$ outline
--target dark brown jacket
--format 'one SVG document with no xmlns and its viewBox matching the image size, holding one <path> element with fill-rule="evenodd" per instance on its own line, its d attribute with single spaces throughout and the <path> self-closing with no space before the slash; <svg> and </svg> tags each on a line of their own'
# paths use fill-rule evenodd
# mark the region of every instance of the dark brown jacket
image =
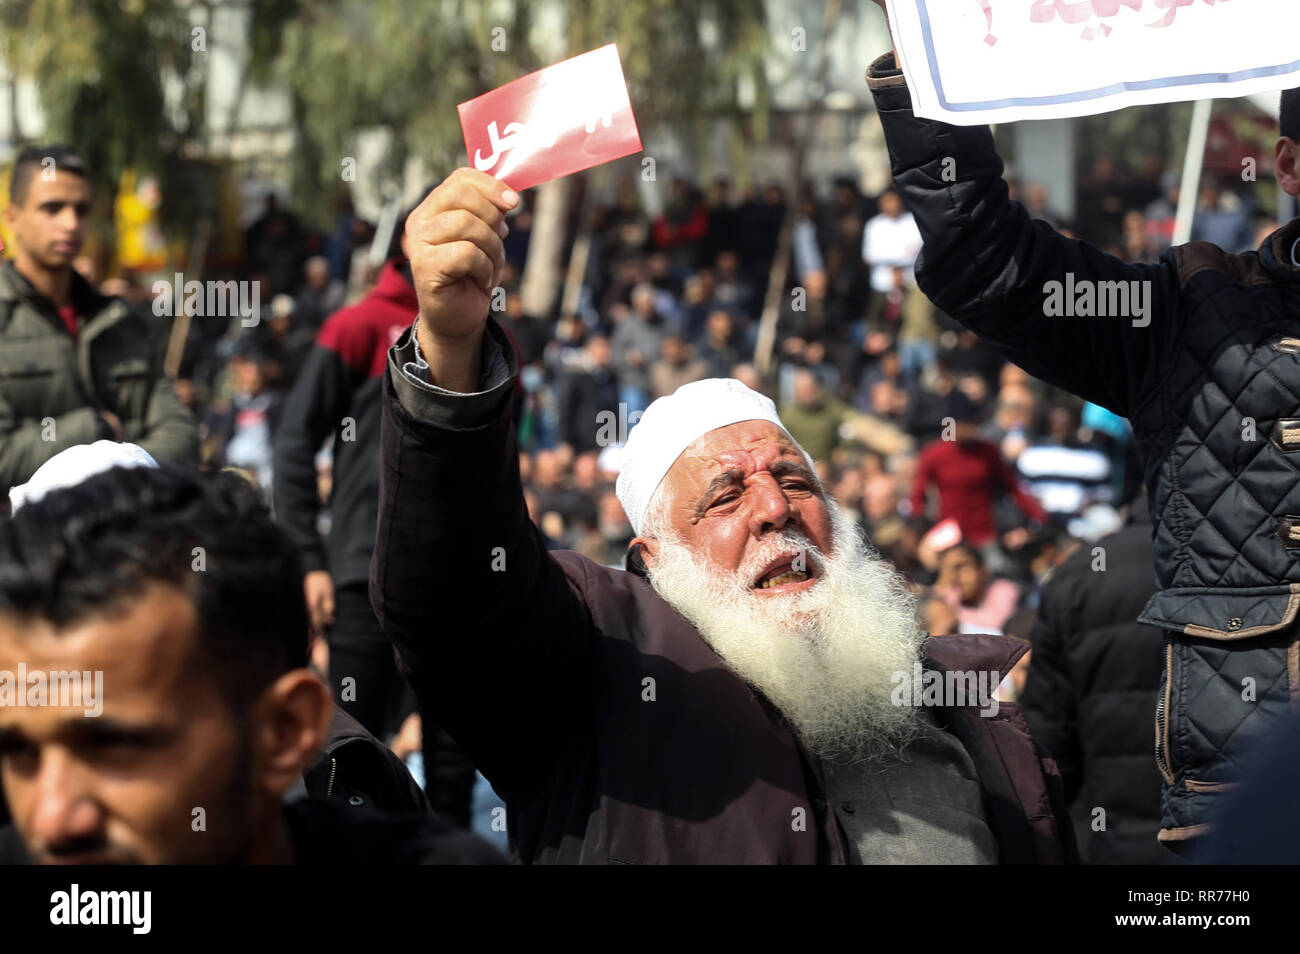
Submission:
<svg viewBox="0 0 1300 954">
<path fill-rule="evenodd" d="M 380 519 L 371 580 L 371 599 L 426 708 L 461 743 L 507 803 L 511 845 L 523 862 L 601 863 L 845 863 L 846 843 L 811 760 L 779 714 L 728 667 L 688 622 L 638 577 L 566 551 L 550 553 L 524 509 L 509 398 L 515 369 L 513 352 L 495 321 L 489 323 L 481 393 L 459 397 L 417 387 L 400 370 L 415 358 L 409 330 L 392 349 L 383 410 Z M 986 815 L 1004 863 L 1058 862 L 1072 858 L 1073 845 L 1055 765 L 1033 743 L 1017 708 L 1007 705 L 992 719 L 971 708 L 938 713 L 969 750 L 982 781 Z M 930 640 L 929 663 L 938 668 L 1007 671 L 1025 648 L 1000 636 L 965 636 Z"/>
</svg>

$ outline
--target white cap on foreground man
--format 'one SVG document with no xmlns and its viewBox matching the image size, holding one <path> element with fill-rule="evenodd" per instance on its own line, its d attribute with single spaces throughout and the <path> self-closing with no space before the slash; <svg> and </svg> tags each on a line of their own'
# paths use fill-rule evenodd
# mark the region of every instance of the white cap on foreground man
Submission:
<svg viewBox="0 0 1300 954">
<path fill-rule="evenodd" d="M 92 443 L 72 446 L 53 456 L 38 468 L 28 482 L 9 488 L 11 512 L 17 512 L 24 504 L 38 501 L 51 491 L 76 485 L 93 475 L 117 466 L 130 467 L 159 467 L 158 463 L 147 451 L 135 444 L 101 440 Z"/>
<path fill-rule="evenodd" d="M 634 531 L 638 532 L 655 491 L 680 454 L 698 438 L 714 429 L 748 420 L 767 421 L 784 430 L 773 401 L 736 380 L 715 378 L 692 382 L 653 402 L 629 433 L 627 443 L 621 455 L 616 491 Z"/>
</svg>

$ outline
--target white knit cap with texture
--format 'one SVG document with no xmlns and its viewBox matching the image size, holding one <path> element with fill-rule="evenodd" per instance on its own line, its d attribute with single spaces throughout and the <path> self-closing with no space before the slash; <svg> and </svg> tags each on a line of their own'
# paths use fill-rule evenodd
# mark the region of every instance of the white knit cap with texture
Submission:
<svg viewBox="0 0 1300 954">
<path fill-rule="evenodd" d="M 11 512 L 17 512 L 24 504 L 37 502 L 51 491 L 76 485 L 94 475 L 117 466 L 158 468 L 158 463 L 147 451 L 135 444 L 101 440 L 93 443 L 73 446 L 53 456 L 37 469 L 30 480 L 9 490 Z"/>
<path fill-rule="evenodd" d="M 689 383 L 651 403 L 629 434 L 621 456 L 615 491 L 634 531 L 639 534 L 650 502 L 661 481 L 682 452 L 701 436 L 715 429 L 748 420 L 768 421 L 785 430 L 773 401 L 735 379 L 712 378 Z"/>
</svg>

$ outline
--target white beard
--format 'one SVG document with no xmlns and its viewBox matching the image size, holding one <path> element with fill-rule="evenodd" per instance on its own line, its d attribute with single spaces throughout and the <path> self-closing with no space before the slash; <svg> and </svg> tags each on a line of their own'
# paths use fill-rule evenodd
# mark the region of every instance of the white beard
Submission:
<svg viewBox="0 0 1300 954">
<path fill-rule="evenodd" d="M 832 557 L 819 552 L 805 536 L 791 529 L 771 534 L 736 573 L 721 571 L 700 560 L 681 540 L 662 535 L 650 579 L 655 590 L 697 628 L 703 637 L 736 672 L 780 709 L 812 752 L 821 758 L 870 758 L 901 749 L 919 728 L 915 708 L 894 703 L 895 672 L 912 673 L 925 637 L 916 614 L 916 601 L 898 572 L 863 543 L 852 526 L 833 504 L 829 504 L 833 534 Z M 809 571 L 819 569 L 822 577 L 809 589 L 785 595 L 760 596 L 751 584 L 774 557 L 797 549 L 806 551 Z"/>
</svg>

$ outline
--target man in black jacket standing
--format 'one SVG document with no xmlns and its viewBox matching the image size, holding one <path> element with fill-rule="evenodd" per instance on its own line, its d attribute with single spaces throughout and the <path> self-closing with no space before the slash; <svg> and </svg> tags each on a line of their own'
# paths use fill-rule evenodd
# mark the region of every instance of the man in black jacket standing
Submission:
<svg viewBox="0 0 1300 954">
<path fill-rule="evenodd" d="M 1300 701 L 1300 302 L 1299 219 L 1277 230 L 1256 251 L 1235 256 L 1207 243 L 1193 243 L 1168 251 L 1158 264 L 1127 264 L 1032 220 L 1024 207 L 1010 200 L 991 134 L 986 127 L 959 127 L 914 116 L 906 80 L 890 52 L 872 62 L 867 75 L 888 144 L 896 187 L 916 219 L 925 243 L 916 267 L 917 283 L 938 307 L 989 341 L 1024 371 L 1130 419 L 1141 455 L 1153 526 L 1154 561 L 1159 587 L 1140 619 L 1165 631 L 1168 649 L 1155 715 L 1155 757 L 1163 782 L 1161 841 L 1172 849 L 1207 832 L 1212 804 L 1234 784 L 1243 754 Z M 1300 196 L 1300 89 L 1283 93 L 1275 171 L 1280 188 Z"/>
<path fill-rule="evenodd" d="M 1150 735 L 1133 728 L 1148 726 L 1163 663 L 1162 635 L 1158 629 L 1134 621 L 1156 590 L 1151 558 L 1151 527 L 1141 500 L 1130 511 L 1126 527 L 1091 546 L 1081 547 L 1055 571 L 1042 590 L 1040 606 L 1030 639 L 1033 656 L 1023 695 L 1018 700 L 1033 735 L 1052 754 L 1061 772 L 1083 862 L 1094 864 L 1162 864 L 1172 857 L 1156 840 L 1160 813 L 1160 777 L 1153 760 Z"/>
<path fill-rule="evenodd" d="M 392 647 L 377 624 L 366 590 L 377 519 L 381 385 L 388 349 L 409 323 L 419 307 L 407 258 L 396 248 L 367 297 L 327 318 L 285 405 L 275 446 L 274 489 L 276 517 L 299 547 L 305 569 L 304 589 L 314 628 L 328 632 L 330 681 L 339 705 L 379 739 L 390 739 L 412 708 L 412 697 L 396 665 Z M 475 769 L 458 745 L 435 723 L 421 720 L 426 789 L 437 813 L 453 824 L 468 828 Z M 327 547 L 317 527 L 322 504 L 318 497 L 315 457 L 326 438 L 333 438 L 333 481 L 329 504 L 331 524 Z"/>
</svg>

